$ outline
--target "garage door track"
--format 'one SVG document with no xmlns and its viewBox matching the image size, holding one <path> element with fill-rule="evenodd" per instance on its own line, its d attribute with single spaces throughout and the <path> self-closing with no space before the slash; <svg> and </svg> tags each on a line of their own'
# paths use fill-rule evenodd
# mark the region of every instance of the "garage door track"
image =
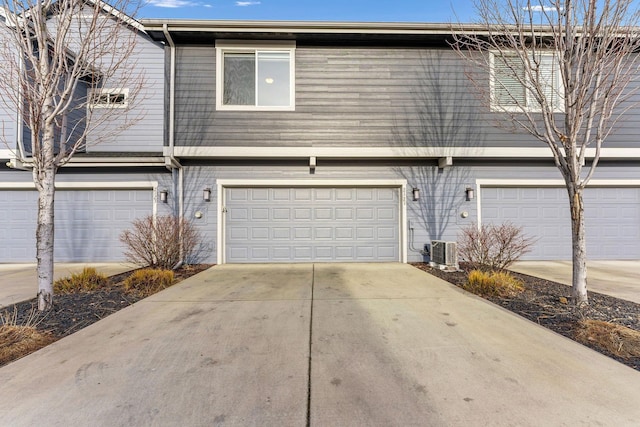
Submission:
<svg viewBox="0 0 640 427">
<path fill-rule="evenodd" d="M 640 417 L 640 373 L 464 292 L 411 266 L 400 264 L 301 264 L 293 265 L 226 265 L 215 267 L 117 313 L 34 354 L 0 369 L 0 409 L 2 424 L 16 426 L 45 425 L 163 426 L 256 425 L 300 426 L 445 425 L 458 426 L 511 425 L 633 425 Z"/>
</svg>

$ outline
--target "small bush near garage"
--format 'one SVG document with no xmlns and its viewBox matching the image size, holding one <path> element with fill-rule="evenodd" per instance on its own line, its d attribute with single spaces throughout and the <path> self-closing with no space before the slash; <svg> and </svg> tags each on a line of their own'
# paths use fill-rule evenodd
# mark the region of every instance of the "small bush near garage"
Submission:
<svg viewBox="0 0 640 427">
<path fill-rule="evenodd" d="M 195 261 L 196 250 L 200 243 L 200 235 L 194 226 L 188 221 L 173 215 L 158 216 L 156 217 L 150 216 L 132 221 L 132 230 L 126 230 L 121 234 L 120 239 L 126 246 L 125 256 L 127 260 L 136 264 L 161 269 L 173 269 L 177 267 L 180 261 Z"/>
<path fill-rule="evenodd" d="M 123 285 L 126 291 L 130 293 L 135 293 L 137 296 L 144 297 L 154 294 L 172 285 L 175 281 L 174 272 L 170 270 L 156 269 L 147 268 L 136 271 L 130 275 L 123 281 Z"/>
<path fill-rule="evenodd" d="M 98 273 L 96 269 L 92 267 L 86 267 L 79 273 L 75 273 L 70 276 L 59 279 L 54 282 L 54 294 L 66 294 L 80 292 L 86 292 L 93 291 L 108 285 L 109 281 L 107 276 L 101 273 Z"/>
<path fill-rule="evenodd" d="M 34 309 L 23 324 L 18 321 L 17 312 L 14 307 L 13 315 L 6 311 L 0 314 L 0 366 L 39 349 L 55 341 L 53 335 L 49 332 L 37 330 L 37 323 Z"/>
<path fill-rule="evenodd" d="M 468 291 L 481 296 L 487 296 L 508 297 L 517 295 L 525 290 L 522 282 L 507 272 L 489 272 L 478 270 L 472 270 L 468 275 L 468 282 L 463 288 Z"/>
<path fill-rule="evenodd" d="M 577 341 L 587 345 L 594 345 L 618 357 L 625 359 L 636 358 L 640 357 L 640 332 L 636 330 L 615 323 L 598 320 L 585 319 L 579 322 L 575 335 Z"/>
<path fill-rule="evenodd" d="M 509 222 L 499 224 L 488 224 L 480 226 L 474 223 L 462 229 L 458 237 L 458 250 L 461 260 L 470 264 L 476 269 L 492 271 L 505 269 L 518 260 L 525 254 L 531 251 L 535 239 L 524 235 L 523 229 Z"/>
</svg>

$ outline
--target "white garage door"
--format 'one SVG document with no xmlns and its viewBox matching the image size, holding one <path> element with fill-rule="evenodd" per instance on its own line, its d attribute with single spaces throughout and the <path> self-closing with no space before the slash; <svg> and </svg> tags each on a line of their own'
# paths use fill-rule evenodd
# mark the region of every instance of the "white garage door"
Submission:
<svg viewBox="0 0 640 427">
<path fill-rule="evenodd" d="M 60 262 L 109 261 L 119 261 L 124 260 L 123 254 L 124 250 L 119 240 L 120 233 L 124 230 L 130 228 L 132 219 L 143 217 L 152 213 L 153 202 L 151 190 L 58 190 L 56 194 L 55 211 L 55 259 Z M 12 190 L 1 190 L 0 195 L 0 216 L 3 226 L 4 234 L 0 248 L 0 261 L 5 262 L 35 262 L 35 232 L 37 216 L 37 195 L 36 191 Z"/>
<path fill-rule="evenodd" d="M 400 261 L 400 188 L 295 188 L 225 188 L 225 256 L 228 263 L 277 262 L 359 261 L 364 262 Z"/>
<path fill-rule="evenodd" d="M 533 251 L 524 258 L 529 259 L 571 259 L 571 232 L 567 191 L 563 188 L 482 188 L 482 221 L 498 223 L 508 220 L 524 228 L 525 234 L 538 238 Z M 586 188 L 584 199 L 587 240 L 587 255 L 589 259 L 640 259 L 640 188 Z"/>
</svg>

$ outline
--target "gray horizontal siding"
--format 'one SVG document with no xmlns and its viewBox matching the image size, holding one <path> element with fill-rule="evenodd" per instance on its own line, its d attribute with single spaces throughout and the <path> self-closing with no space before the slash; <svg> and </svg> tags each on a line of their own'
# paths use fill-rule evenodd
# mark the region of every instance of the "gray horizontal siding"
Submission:
<svg viewBox="0 0 640 427">
<path fill-rule="evenodd" d="M 17 140 L 17 106 L 11 101 L 16 98 L 14 89 L 17 85 L 2 84 L 0 91 L 2 98 L 0 102 L 0 149 L 15 149 Z M 10 40 L 11 34 L 3 21 L 0 21 L 0 43 L 3 47 L 3 61 L 10 52 L 8 43 Z M 6 72 L 6 67 L 2 77 L 3 83 L 9 83 L 5 80 L 12 78 Z"/>
<path fill-rule="evenodd" d="M 382 146 L 541 146 L 539 142 L 525 134 L 495 126 L 497 121 L 505 122 L 503 115 L 490 113 L 477 99 L 465 73 L 465 65 L 454 52 L 445 50 L 365 48 L 327 48 L 299 47 L 296 51 L 296 111 L 273 112 L 215 111 L 215 50 L 213 46 L 184 46 L 178 48 L 176 94 L 176 145 L 191 146 Z M 640 111 L 626 117 L 609 141 L 611 147 L 638 147 L 637 125 L 640 120 Z"/>
<path fill-rule="evenodd" d="M 142 78 L 143 83 L 141 88 L 132 103 L 132 107 L 127 110 L 121 109 L 109 110 L 110 117 L 89 134 L 87 152 L 161 152 L 164 144 L 165 118 L 165 54 L 163 46 L 150 40 L 144 35 L 138 34 L 132 55 L 128 58 L 123 66 L 124 76 L 119 72 L 102 86 L 106 88 L 125 88 L 134 89 L 128 85 Z M 94 114 L 98 120 L 103 110 L 95 109 Z M 122 129 L 124 124 L 126 129 L 114 132 L 115 129 Z"/>
</svg>

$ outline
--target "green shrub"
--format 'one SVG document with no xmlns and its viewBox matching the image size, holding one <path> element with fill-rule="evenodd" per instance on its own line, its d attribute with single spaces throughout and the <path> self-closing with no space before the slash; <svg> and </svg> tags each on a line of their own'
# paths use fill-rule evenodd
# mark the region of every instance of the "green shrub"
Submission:
<svg viewBox="0 0 640 427">
<path fill-rule="evenodd" d="M 54 282 L 54 293 L 61 294 L 67 294 L 72 293 L 93 291 L 102 287 L 107 286 L 109 282 L 107 276 L 101 273 L 98 273 L 96 269 L 92 267 L 85 267 L 81 273 L 75 273 L 70 276 L 59 279 Z"/>
<path fill-rule="evenodd" d="M 518 279 L 506 272 L 488 272 L 477 270 L 473 270 L 468 275 L 468 281 L 464 289 L 475 294 L 483 296 L 490 296 L 507 297 L 514 296 L 522 292 L 524 289 L 523 283 Z"/>
<path fill-rule="evenodd" d="M 174 283 L 174 274 L 172 270 L 154 269 L 150 269 L 148 268 L 135 271 L 124 280 L 123 285 L 126 291 L 145 297 L 158 292 L 170 286 Z"/>
</svg>

